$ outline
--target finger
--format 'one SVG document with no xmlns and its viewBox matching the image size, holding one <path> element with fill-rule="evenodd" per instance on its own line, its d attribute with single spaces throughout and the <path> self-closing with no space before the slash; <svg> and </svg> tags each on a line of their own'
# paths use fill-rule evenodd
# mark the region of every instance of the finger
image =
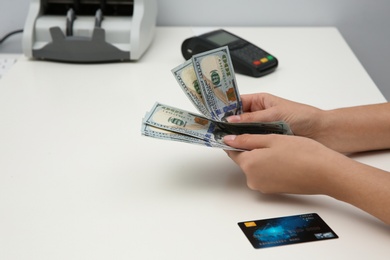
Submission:
<svg viewBox="0 0 390 260">
<path fill-rule="evenodd" d="M 262 148 L 267 148 L 271 147 L 273 141 L 276 139 L 280 138 L 280 135 L 268 134 L 270 135 L 260 135 L 248 134 L 244 134 L 242 135 L 228 135 L 223 138 L 223 141 L 228 145 L 237 148 L 245 150 L 250 150 Z"/>
<path fill-rule="evenodd" d="M 257 94 L 250 94 L 242 95 L 241 98 L 243 106 L 243 114 L 231 116 L 227 118 L 227 121 L 231 123 L 248 122 L 269 122 L 281 120 L 277 112 L 275 101 L 276 97 L 270 94 L 264 93 Z"/>
<path fill-rule="evenodd" d="M 243 104 L 243 111 L 245 112 L 249 112 L 267 109 L 273 106 L 278 102 L 283 101 L 283 99 L 281 98 L 268 93 L 257 93 L 255 94 L 247 94 L 241 95 L 241 99 Z"/>
<path fill-rule="evenodd" d="M 239 163 L 241 159 L 240 159 L 243 155 L 246 152 L 242 152 L 230 150 L 225 150 L 225 151 L 230 158 L 237 164 L 239 164 Z"/>
</svg>

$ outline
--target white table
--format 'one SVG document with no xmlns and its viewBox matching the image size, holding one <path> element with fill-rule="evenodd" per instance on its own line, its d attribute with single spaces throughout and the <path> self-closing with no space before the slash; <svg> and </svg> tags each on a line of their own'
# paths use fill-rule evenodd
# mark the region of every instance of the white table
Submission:
<svg viewBox="0 0 390 260">
<path fill-rule="evenodd" d="M 8 71 L 17 61 L 21 55 L 22 54 L 6 54 L 0 53 L 0 80 L 4 74 L 8 72 Z"/>
<path fill-rule="evenodd" d="M 181 42 L 194 34 L 191 27 L 159 27 L 152 46 L 139 62 L 104 64 L 80 65 L 28 60 L 22 57 L 0 81 L 0 259 L 68 259 L 285 259 L 289 258 L 304 259 L 388 259 L 390 252 L 390 228 L 373 217 L 352 206 L 325 196 L 293 196 L 263 195 L 247 188 L 244 176 L 222 150 L 158 140 L 140 136 L 141 119 L 156 101 L 196 112 L 177 84 L 170 70 L 184 61 L 180 51 Z M 224 28 L 266 49 L 280 60 L 277 71 L 260 79 L 237 75 L 240 93 L 267 92 L 327 109 L 338 107 L 381 102 L 386 101 L 335 28 Z M 317 212 L 338 235 L 339 239 L 264 249 L 254 249 L 237 225 L 241 221 L 269 218 L 313 212 Z M 390 171 L 390 151 L 355 154 L 354 159 Z"/>
</svg>

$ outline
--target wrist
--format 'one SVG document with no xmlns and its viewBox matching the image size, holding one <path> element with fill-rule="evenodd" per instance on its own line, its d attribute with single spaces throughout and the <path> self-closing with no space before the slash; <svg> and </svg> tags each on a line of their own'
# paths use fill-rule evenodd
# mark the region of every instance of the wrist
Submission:
<svg viewBox="0 0 390 260">
<path fill-rule="evenodd" d="M 350 152 L 351 150 L 350 146 L 352 140 L 348 139 L 351 137 L 351 125 L 347 118 L 346 120 L 338 108 L 334 110 L 322 110 L 318 113 L 317 117 L 317 121 L 315 131 L 314 139 L 321 143 L 329 148 L 338 152 Z"/>
</svg>

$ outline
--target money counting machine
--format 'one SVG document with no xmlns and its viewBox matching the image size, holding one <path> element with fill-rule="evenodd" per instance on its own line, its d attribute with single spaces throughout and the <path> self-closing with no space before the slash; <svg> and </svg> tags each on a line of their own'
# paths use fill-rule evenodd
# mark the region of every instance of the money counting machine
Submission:
<svg viewBox="0 0 390 260">
<path fill-rule="evenodd" d="M 58 61 L 82 63 L 105 62 L 138 60 L 148 48 L 152 41 L 157 17 L 157 0 L 31 0 L 29 12 L 25 24 L 23 36 L 23 53 L 30 58 Z"/>
</svg>

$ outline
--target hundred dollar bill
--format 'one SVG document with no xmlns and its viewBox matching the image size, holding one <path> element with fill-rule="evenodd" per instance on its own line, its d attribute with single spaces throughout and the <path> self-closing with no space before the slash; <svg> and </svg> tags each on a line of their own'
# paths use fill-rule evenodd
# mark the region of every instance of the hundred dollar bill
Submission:
<svg viewBox="0 0 390 260">
<path fill-rule="evenodd" d="M 194 114 L 190 112 L 173 107 L 157 103 L 156 102 L 151 111 L 146 114 L 143 123 L 147 125 L 153 126 L 158 128 L 182 134 L 194 137 L 204 141 L 212 142 L 222 144 L 220 145 L 225 145 L 222 139 L 226 134 L 222 131 L 211 121 L 205 117 L 200 115 Z"/>
<path fill-rule="evenodd" d="M 230 134 L 235 134 L 235 135 L 248 133 L 253 134 L 269 134 L 273 133 L 278 134 L 293 134 L 287 124 L 283 122 L 261 123 L 255 123 L 235 124 L 224 122 L 215 121 L 199 115 L 180 109 L 158 103 L 156 103 L 153 107 L 151 111 L 146 114 L 142 124 L 148 125 L 175 133 L 192 137 L 199 139 L 204 142 L 221 146 L 227 146 L 223 141 L 223 136 Z"/>
<path fill-rule="evenodd" d="M 235 150 L 242 151 L 242 150 L 231 147 L 230 146 L 210 141 L 202 140 L 201 139 L 186 135 L 154 127 L 149 125 L 143 124 L 142 127 L 141 132 L 143 135 L 159 139 L 175 141 L 182 142 L 190 144 L 194 144 L 204 146 L 216 148 L 219 148 L 227 150 Z"/>
<path fill-rule="evenodd" d="M 181 109 L 157 103 L 153 107 L 151 111 L 146 114 L 142 122 L 142 126 L 141 133 L 146 136 L 166 140 L 176 141 L 229 150 L 243 151 L 226 145 L 223 141 L 224 135 L 257 134 L 278 134 L 291 135 L 293 134 L 288 124 L 282 121 L 275 122 L 249 123 L 230 123 L 226 122 L 226 117 L 243 113 L 242 106 L 242 102 L 239 94 L 228 47 L 223 47 L 213 50 L 195 55 L 189 60 L 173 69 L 172 72 L 180 86 L 187 96 L 202 115 L 195 114 Z"/>
<path fill-rule="evenodd" d="M 213 120 L 224 121 L 226 117 L 242 113 L 242 104 L 235 77 L 234 69 L 231 61 L 228 47 L 224 46 L 213 50 L 194 55 L 192 58 L 193 65 L 196 73 L 203 98 Z"/>
<path fill-rule="evenodd" d="M 171 70 L 177 81 L 181 87 L 184 92 L 198 110 L 202 114 L 211 119 L 211 115 L 206 105 L 200 88 L 198 79 L 195 72 L 193 64 L 191 59 Z"/>
</svg>

